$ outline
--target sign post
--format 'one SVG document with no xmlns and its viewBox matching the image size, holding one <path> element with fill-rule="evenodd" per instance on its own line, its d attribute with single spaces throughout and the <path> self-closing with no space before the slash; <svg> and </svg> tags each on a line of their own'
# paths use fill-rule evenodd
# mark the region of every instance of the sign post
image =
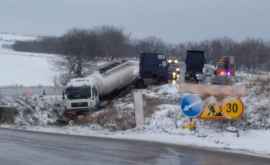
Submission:
<svg viewBox="0 0 270 165">
<path fill-rule="evenodd" d="M 182 113 L 189 118 L 189 121 L 186 123 L 184 123 L 183 128 L 186 128 L 191 130 L 195 130 L 196 128 L 196 123 L 194 119 L 194 118 L 199 116 L 202 112 L 203 108 L 203 104 L 202 100 L 198 95 L 188 94 L 189 95 L 184 95 L 180 100 L 180 105 Z"/>
<path fill-rule="evenodd" d="M 144 107 L 143 98 L 142 91 L 140 90 L 136 91 L 133 92 L 134 102 L 135 114 L 136 126 L 137 128 L 142 129 L 144 126 Z"/>
</svg>

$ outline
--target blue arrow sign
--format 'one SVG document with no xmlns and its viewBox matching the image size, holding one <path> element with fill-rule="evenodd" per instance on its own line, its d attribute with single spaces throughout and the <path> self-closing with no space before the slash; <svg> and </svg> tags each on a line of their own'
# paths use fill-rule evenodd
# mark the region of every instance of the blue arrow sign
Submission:
<svg viewBox="0 0 270 165">
<path fill-rule="evenodd" d="M 180 98 L 180 105 L 182 113 L 186 116 L 191 118 L 199 116 L 203 110 L 203 104 L 202 100 L 198 95 L 188 94 L 189 95 L 185 95 Z"/>
</svg>

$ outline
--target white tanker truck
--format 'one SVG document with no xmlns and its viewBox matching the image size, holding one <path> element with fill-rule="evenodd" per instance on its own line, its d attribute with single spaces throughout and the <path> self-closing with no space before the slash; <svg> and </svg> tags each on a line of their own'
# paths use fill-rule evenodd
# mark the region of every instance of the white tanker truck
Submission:
<svg viewBox="0 0 270 165">
<path fill-rule="evenodd" d="M 138 62 L 128 61 L 122 61 L 120 62 L 111 62 L 104 65 L 90 75 L 84 78 L 80 78 L 72 79 L 67 85 L 63 93 L 63 98 L 65 102 L 65 108 L 67 113 L 72 112 L 70 113 L 74 113 L 77 111 L 82 111 L 95 109 L 99 104 L 101 100 L 104 96 L 108 95 L 117 90 L 119 90 L 129 85 L 137 79 L 139 72 L 139 66 Z"/>
</svg>

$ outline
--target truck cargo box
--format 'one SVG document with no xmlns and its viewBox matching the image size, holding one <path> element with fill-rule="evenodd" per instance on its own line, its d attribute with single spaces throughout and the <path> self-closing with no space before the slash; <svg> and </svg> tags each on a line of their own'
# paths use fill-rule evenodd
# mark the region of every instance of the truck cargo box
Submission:
<svg viewBox="0 0 270 165">
<path fill-rule="evenodd" d="M 140 78 L 143 79 L 151 79 L 159 81 L 165 81 L 167 82 L 169 78 L 168 67 L 166 56 L 162 54 L 156 53 L 142 53 L 140 56 Z"/>
</svg>

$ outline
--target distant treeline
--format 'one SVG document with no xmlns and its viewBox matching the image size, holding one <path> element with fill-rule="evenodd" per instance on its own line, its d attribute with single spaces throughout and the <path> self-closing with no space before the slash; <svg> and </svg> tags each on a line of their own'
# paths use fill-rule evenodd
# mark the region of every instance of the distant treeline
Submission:
<svg viewBox="0 0 270 165">
<path fill-rule="evenodd" d="M 237 42 L 229 38 L 222 38 L 197 42 L 191 42 L 175 44 L 170 44 L 163 41 L 163 40 L 156 37 L 148 37 L 144 39 L 134 39 L 130 37 L 130 34 L 125 33 L 122 29 L 111 26 L 102 26 L 87 30 L 83 29 L 74 29 L 69 31 L 62 36 L 58 37 L 44 37 L 34 41 L 18 41 L 13 45 L 13 49 L 17 51 L 21 51 L 45 53 L 49 53 L 62 55 L 62 60 L 58 61 L 57 64 L 60 68 L 65 69 L 71 75 L 78 77 L 83 75 L 85 66 L 91 61 L 101 58 L 105 58 L 109 59 L 116 58 L 137 57 L 142 52 L 160 52 L 170 56 L 174 56 L 180 58 L 185 58 L 186 50 L 193 49 L 205 50 L 208 62 L 214 64 L 216 60 L 222 56 L 235 56 L 237 67 L 241 68 L 253 70 L 257 69 L 270 70 L 270 44 L 258 39 L 247 39 L 241 42 Z"/>
</svg>

